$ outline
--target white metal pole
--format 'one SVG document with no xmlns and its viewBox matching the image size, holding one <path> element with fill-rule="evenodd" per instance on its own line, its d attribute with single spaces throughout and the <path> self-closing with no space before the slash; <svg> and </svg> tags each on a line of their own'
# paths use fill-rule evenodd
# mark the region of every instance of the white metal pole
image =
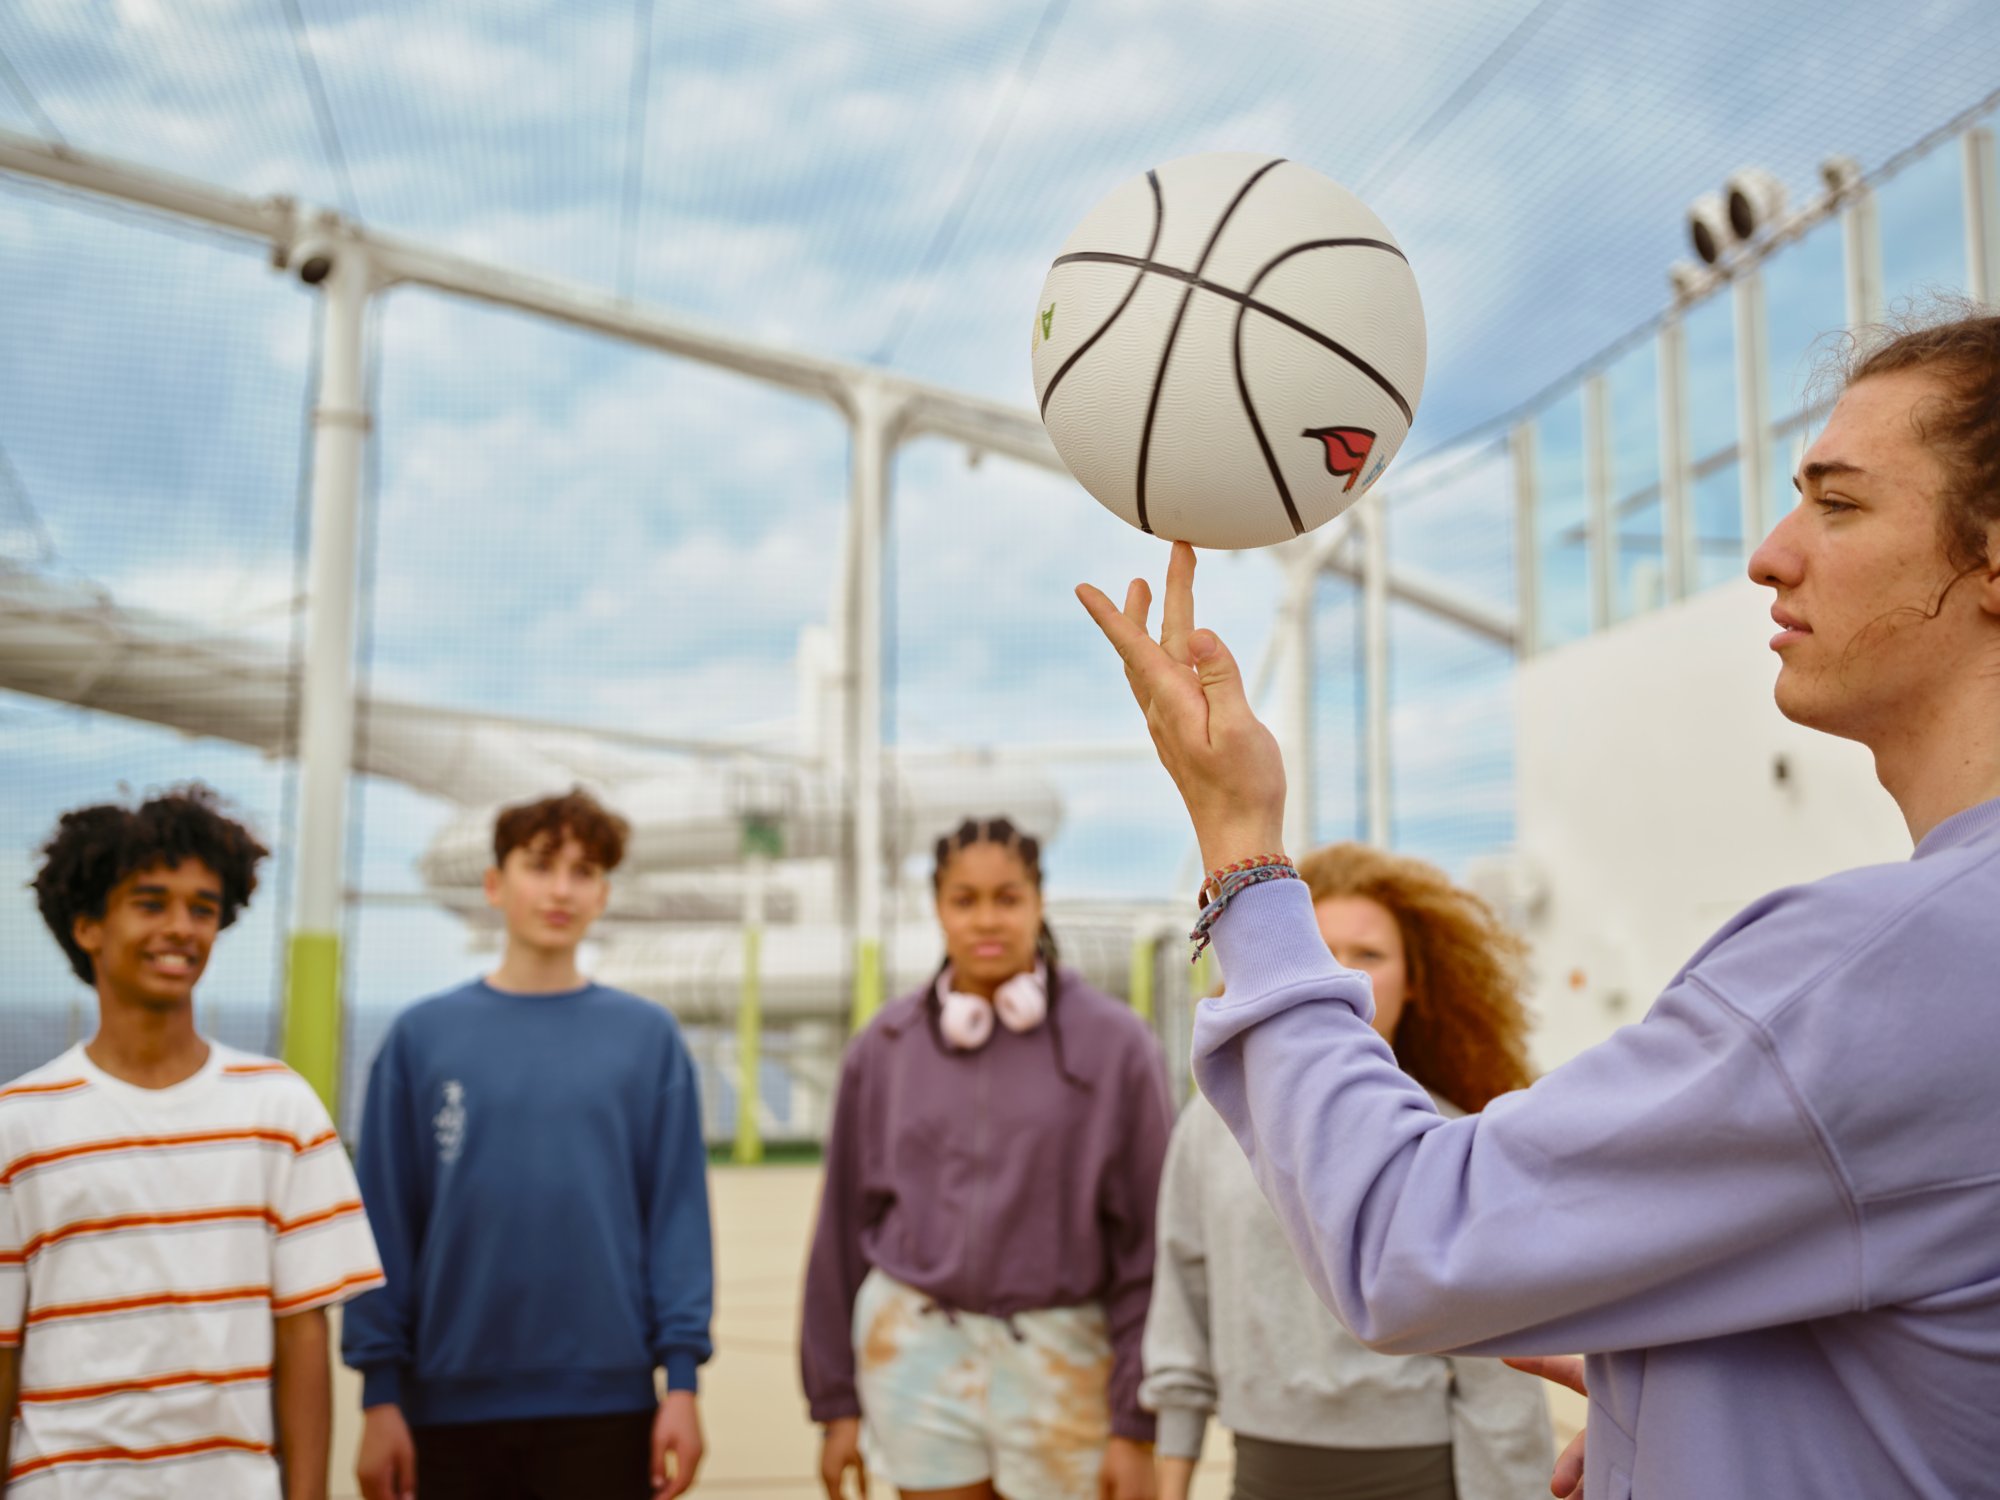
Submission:
<svg viewBox="0 0 2000 1500">
<path fill-rule="evenodd" d="M 1662 323 L 1658 334 L 1659 452 L 1662 539 L 1666 597 L 1672 601 L 1687 597 L 1697 585 L 1698 567 L 1695 532 L 1692 517 L 1687 403 L 1685 327 L 1678 315 Z"/>
<path fill-rule="evenodd" d="M 363 452 L 369 426 L 364 380 L 366 316 L 373 286 L 368 256 L 351 242 L 329 242 L 317 283 L 323 299 L 317 403 L 314 408 L 308 605 L 302 686 L 296 902 L 289 948 L 283 1047 L 286 1060 L 317 1089 L 330 1112 L 338 1112 L 342 961 L 340 939 L 346 859 L 347 794 L 354 741 L 354 660 L 359 502 Z"/>
<path fill-rule="evenodd" d="M 2000 174 L 1996 174 L 1996 151 L 1993 130 L 1983 126 L 1969 129 L 1962 138 L 1963 190 L 1968 294 L 1974 301 L 2000 307 Z"/>
<path fill-rule="evenodd" d="M 1761 267 L 1750 265 L 1737 269 L 1732 281 L 1736 387 L 1738 464 L 1741 505 L 1743 550 L 1745 558 L 1762 540 L 1771 518 L 1770 502 L 1768 321 Z"/>
<path fill-rule="evenodd" d="M 1613 508 L 1612 442 L 1609 381 L 1601 369 L 1585 379 L 1582 392 L 1585 450 L 1590 614 L 1593 632 L 1605 630 L 1613 623 L 1617 556 Z"/>
<path fill-rule="evenodd" d="M 1853 330 L 1880 322 L 1883 316 L 1883 280 L 1878 206 L 1872 189 L 1864 185 L 1849 190 L 1843 198 L 1841 212 L 1847 325 Z"/>
<path fill-rule="evenodd" d="M 1509 448 L 1512 459 L 1515 510 L 1516 613 L 1516 652 L 1525 660 L 1538 652 L 1540 639 L 1539 580 L 1538 489 L 1535 430 L 1531 419 L 1518 424 L 1509 433 Z"/>
<path fill-rule="evenodd" d="M 1386 849 L 1392 836 L 1388 586 L 1388 550 L 1385 502 L 1379 491 L 1357 505 L 1364 549 L 1363 582 L 1363 620 L 1366 687 L 1365 750 L 1368 842 Z"/>
<path fill-rule="evenodd" d="M 1311 548 L 1295 549 L 1288 558 L 1288 593 L 1281 619 L 1284 639 L 1279 645 L 1284 665 L 1287 735 L 1283 748 L 1287 786 L 1283 836 L 1285 847 L 1299 856 L 1313 844 L 1316 801 L 1316 767 L 1314 725 L 1315 689 L 1314 608 L 1319 570 Z"/>
<path fill-rule="evenodd" d="M 890 468 L 902 407 L 895 395 L 873 380 L 859 380 L 850 391 L 853 458 L 851 502 L 855 509 L 852 610 L 847 642 L 853 695 L 853 750 L 850 758 L 853 829 L 854 981 L 851 1021 L 857 1031 L 868 1023 L 882 1003 L 885 870 L 883 783 L 883 597 Z"/>
</svg>

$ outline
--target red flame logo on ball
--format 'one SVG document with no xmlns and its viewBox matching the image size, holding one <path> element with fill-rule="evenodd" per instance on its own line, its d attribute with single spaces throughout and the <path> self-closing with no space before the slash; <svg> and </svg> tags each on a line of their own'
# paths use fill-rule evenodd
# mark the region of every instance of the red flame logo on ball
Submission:
<svg viewBox="0 0 2000 1500">
<path fill-rule="evenodd" d="M 1342 494 L 1351 491 L 1364 468 L 1376 436 L 1373 431 L 1352 427 L 1333 426 L 1306 430 L 1301 436 L 1323 440 L 1328 472 L 1335 477 L 1346 476 L 1348 481 L 1342 488 Z"/>
</svg>

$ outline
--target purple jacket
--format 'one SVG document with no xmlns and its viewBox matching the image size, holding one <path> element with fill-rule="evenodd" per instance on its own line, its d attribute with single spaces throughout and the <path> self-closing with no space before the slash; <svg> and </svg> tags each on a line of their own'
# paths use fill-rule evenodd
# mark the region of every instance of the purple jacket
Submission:
<svg viewBox="0 0 2000 1500">
<path fill-rule="evenodd" d="M 1768 896 L 1741 912 L 1692 958 L 1644 1019 L 1475 1117 L 1444 1121 L 1363 1020 L 1372 1007 L 1366 980 L 1330 961 L 1302 884 L 1280 881 L 1244 893 L 1215 927 L 1229 997 L 1202 1005 L 1195 1039 L 1197 1081 L 1233 1130 L 1317 1293 L 1363 1341 L 1388 1352 L 1586 1353 L 1590 1394 L 1586 1486 L 1590 1499 L 2000 1497 L 2000 801 L 1965 810 L 1930 832 L 1909 862 L 1856 870 Z"/>
<path fill-rule="evenodd" d="M 820 1212 L 805 1283 L 801 1363 L 812 1419 L 821 1422 L 859 1415 L 851 1325 L 857 1291 L 871 1266 L 950 1308 L 995 1316 L 1095 1302 L 1104 1304 L 1115 1354 L 1109 1393 L 1114 1433 L 1150 1442 L 1155 1420 L 1138 1405 L 1142 1341 L 1153 1277 L 1155 1209 L 1172 1117 L 1163 1054 L 1144 1023 L 1130 1009 L 1064 970 L 1052 1012 L 1070 1081 L 1058 1069 L 1050 1025 L 1021 1035 L 998 1026 L 986 1047 L 969 1053 L 946 1050 L 931 1023 L 937 1005 L 929 986 L 890 1005 L 847 1047 L 828 1146 Z"/>
</svg>

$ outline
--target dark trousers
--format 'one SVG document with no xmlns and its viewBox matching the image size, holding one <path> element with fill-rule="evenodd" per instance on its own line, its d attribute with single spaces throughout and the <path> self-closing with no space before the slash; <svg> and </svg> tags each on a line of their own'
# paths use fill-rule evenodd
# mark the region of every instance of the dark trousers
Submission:
<svg viewBox="0 0 2000 1500">
<path fill-rule="evenodd" d="M 628 1414 L 552 1418 L 414 1427 L 418 1489 L 421 1500 L 651 1500 L 650 1437 L 655 1414 L 650 1410 Z"/>
<path fill-rule="evenodd" d="M 1277 1442 L 1236 1434 L 1233 1500 L 1456 1500 L 1451 1446 L 1371 1449 L 1336 1449 Z"/>
</svg>

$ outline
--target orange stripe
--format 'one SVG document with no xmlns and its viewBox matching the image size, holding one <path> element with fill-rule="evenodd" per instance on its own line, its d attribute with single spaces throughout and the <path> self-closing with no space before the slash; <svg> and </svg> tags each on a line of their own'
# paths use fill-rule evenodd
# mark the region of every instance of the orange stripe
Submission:
<svg viewBox="0 0 2000 1500">
<path fill-rule="evenodd" d="M 302 1156 L 327 1144 L 338 1141 L 338 1135 L 336 1130 L 330 1128 L 302 1144 L 295 1146 L 295 1151 Z"/>
<path fill-rule="evenodd" d="M 18 1329 L 12 1330 L 0 1330 L 0 1348 L 18 1347 L 21 1341 L 22 1330 Z"/>
<path fill-rule="evenodd" d="M 18 1252 L 0 1252 L 0 1268 L 25 1265 L 27 1251 Z"/>
<path fill-rule="evenodd" d="M 364 1289 L 384 1284 L 385 1278 L 379 1270 L 349 1275 L 331 1285 L 283 1299 L 273 1300 L 271 1307 L 274 1315 L 303 1310 L 307 1307 L 333 1299 L 346 1291 Z"/>
<path fill-rule="evenodd" d="M 335 1219 L 364 1211 L 362 1202 L 358 1199 L 338 1203 L 327 1208 L 289 1221 L 274 1220 L 277 1233 L 283 1235 L 331 1221 Z"/>
<path fill-rule="evenodd" d="M 225 1075 L 242 1076 L 261 1074 L 277 1074 L 288 1073 L 292 1071 L 288 1066 L 280 1062 L 227 1065 L 221 1070 Z"/>
<path fill-rule="evenodd" d="M 40 1388 L 21 1391 L 18 1398 L 22 1403 L 51 1403 L 88 1400 L 108 1395 L 151 1391 L 191 1385 L 221 1385 L 268 1380 L 271 1374 L 270 1365 L 226 1371 L 184 1371 L 149 1378 L 66 1388 Z"/>
<path fill-rule="evenodd" d="M 130 1137 L 81 1143 L 30 1154 L 17 1159 L 0 1172 L 0 1186 L 8 1186 L 23 1172 L 48 1164 L 81 1156 L 128 1149 L 149 1149 L 243 1141 L 266 1142 L 288 1146 L 296 1154 L 302 1154 L 338 1137 L 331 1130 L 305 1143 L 287 1132 L 260 1129 L 193 1132 L 167 1136 Z"/>
<path fill-rule="evenodd" d="M 226 1206 L 207 1209 L 151 1214 L 133 1214 L 76 1221 L 45 1232 L 29 1240 L 23 1250 L 24 1257 L 31 1257 L 50 1244 L 78 1235 L 113 1232 L 121 1229 L 152 1226 L 171 1227 L 216 1222 L 258 1220 L 282 1228 L 281 1222 L 273 1211 L 260 1206 Z"/>
<path fill-rule="evenodd" d="M 0 1099 L 21 1096 L 43 1095 L 70 1091 L 88 1086 L 88 1079 L 79 1078 L 57 1082 L 41 1084 L 19 1084 L 0 1090 Z"/>
<path fill-rule="evenodd" d="M 234 1437 L 218 1436 L 147 1449 L 136 1449 L 108 1446 L 43 1456 L 16 1464 L 7 1472 L 10 1483 L 32 1474 L 64 1465 L 109 1461 L 142 1463 L 222 1451 L 237 1451 L 260 1455 L 271 1454 L 274 1450 L 270 1444 Z"/>
<path fill-rule="evenodd" d="M 27 1314 L 26 1323 L 31 1326 L 43 1322 L 168 1306 L 189 1306 L 267 1298 L 270 1290 L 265 1285 L 186 1292 L 163 1292 L 108 1300 L 51 1305 L 32 1309 Z"/>
</svg>

